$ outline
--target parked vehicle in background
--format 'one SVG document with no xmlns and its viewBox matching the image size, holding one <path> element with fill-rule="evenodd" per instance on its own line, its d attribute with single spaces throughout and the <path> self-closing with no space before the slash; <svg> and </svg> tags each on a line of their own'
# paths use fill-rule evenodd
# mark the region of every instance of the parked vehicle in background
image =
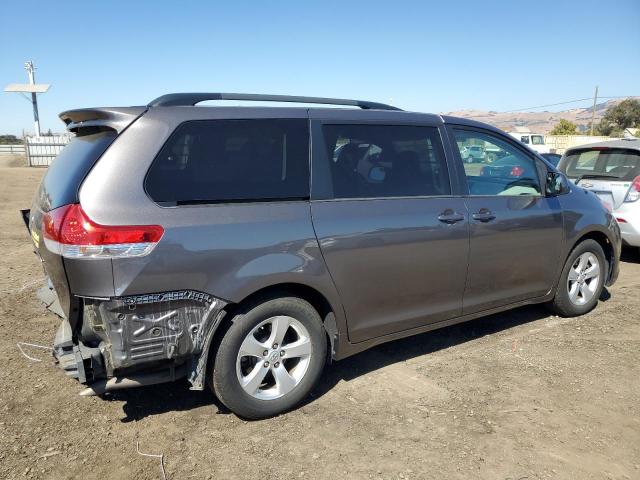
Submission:
<svg viewBox="0 0 640 480">
<path fill-rule="evenodd" d="M 594 195 L 585 192 L 520 143 L 494 127 L 467 119 L 401 111 L 389 105 L 351 100 L 240 94 L 167 94 L 142 107 L 80 109 L 60 114 L 75 137 L 50 167 L 35 196 L 31 209 L 23 212 L 34 245 L 65 315 L 54 341 L 54 353 L 65 372 L 88 386 L 87 395 L 186 377 L 195 391 L 209 385 L 227 408 L 246 418 L 263 418 L 291 409 L 307 397 L 328 361 L 344 359 L 374 345 L 527 304 L 544 303 L 561 316 L 582 315 L 595 307 L 604 286 L 616 282 L 620 249 L 619 225 Z M 333 104 L 358 108 L 195 107 L 206 100 L 247 100 Z M 498 160 L 492 161 L 471 154 L 475 145 L 485 145 Z M 463 151 L 469 155 L 481 164 L 465 163 Z"/>
<path fill-rule="evenodd" d="M 640 247 L 640 139 L 634 138 L 627 138 L 614 141 L 597 143 L 575 147 L 566 151 L 558 167 L 569 178 L 582 187 L 595 193 L 612 212 L 621 229 L 623 241 L 630 246 Z"/>
<path fill-rule="evenodd" d="M 562 157 L 563 156 L 557 153 L 542 153 L 541 156 L 548 160 L 553 166 L 557 167 Z"/>
<path fill-rule="evenodd" d="M 549 147 L 545 143 L 545 137 L 543 134 L 529 133 L 513 132 L 509 132 L 509 136 L 510 135 L 528 146 L 535 151 L 541 154 L 550 152 Z"/>
<path fill-rule="evenodd" d="M 538 174 L 534 165 L 523 161 L 515 155 L 508 155 L 482 167 L 480 174 L 481 176 L 505 179 L 512 182 L 516 179 L 519 187 L 527 186 L 527 182 L 534 182 Z"/>
<path fill-rule="evenodd" d="M 483 146 L 479 145 L 469 145 L 471 146 L 466 146 L 462 148 L 461 153 L 463 159 L 468 163 L 472 163 L 480 161 L 485 158 L 485 150 Z"/>
</svg>

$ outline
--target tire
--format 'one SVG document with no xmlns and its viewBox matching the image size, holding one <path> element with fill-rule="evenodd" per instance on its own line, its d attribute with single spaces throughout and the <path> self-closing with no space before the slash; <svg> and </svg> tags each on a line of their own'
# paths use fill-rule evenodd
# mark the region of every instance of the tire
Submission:
<svg viewBox="0 0 640 480">
<path fill-rule="evenodd" d="M 283 297 L 256 302 L 244 311 L 234 316 L 231 325 L 222 339 L 215 355 L 212 378 L 212 388 L 221 402 L 238 416 L 250 419 L 260 419 L 274 416 L 292 409 L 308 395 L 319 379 L 326 361 L 327 341 L 322 321 L 316 310 L 306 301 L 296 297 Z"/>
<path fill-rule="evenodd" d="M 608 274 L 608 264 L 602 247 L 595 240 L 587 239 L 576 246 L 567 259 L 559 280 L 555 295 L 549 306 L 554 313 L 564 317 L 572 317 L 582 315 L 592 310 L 596 306 L 604 287 L 604 282 Z M 597 261 L 599 272 L 597 278 L 592 276 L 595 271 L 591 269 L 595 263 L 593 259 Z M 587 258 L 587 263 L 582 267 L 580 261 Z M 572 278 L 571 283 L 569 278 L 570 274 Z M 581 276 L 579 271 L 584 271 Z"/>
</svg>

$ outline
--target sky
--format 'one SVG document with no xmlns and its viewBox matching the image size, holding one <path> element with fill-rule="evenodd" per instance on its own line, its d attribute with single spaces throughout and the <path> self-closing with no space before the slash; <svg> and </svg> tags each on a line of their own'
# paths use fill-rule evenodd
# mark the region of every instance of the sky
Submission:
<svg viewBox="0 0 640 480">
<path fill-rule="evenodd" d="M 52 84 L 48 93 L 38 96 L 42 130 L 64 131 L 58 112 L 81 107 L 143 105 L 164 93 L 194 91 L 264 93 L 353 98 L 384 102 L 412 111 L 443 112 L 465 109 L 504 111 L 591 97 L 597 84 L 601 96 L 640 96 L 640 0 L 515 1 L 467 0 L 423 1 L 241 1 L 88 1 L 42 2 L 35 0 L 18 7 L 0 21 L 0 86 L 28 82 L 24 62 L 32 59 L 37 67 L 36 82 Z M 34 130 L 30 103 L 19 94 L 0 92 L 0 134 L 19 134 Z M 591 99 L 582 102 L 539 110 L 589 106 Z"/>
</svg>

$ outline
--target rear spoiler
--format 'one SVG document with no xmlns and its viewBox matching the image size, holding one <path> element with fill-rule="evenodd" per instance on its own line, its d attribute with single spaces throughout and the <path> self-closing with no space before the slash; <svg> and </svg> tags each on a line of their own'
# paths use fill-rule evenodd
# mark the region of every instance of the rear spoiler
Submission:
<svg viewBox="0 0 640 480">
<path fill-rule="evenodd" d="M 72 110 L 62 112 L 59 116 L 62 121 L 66 124 L 68 131 L 75 133 L 82 134 L 82 129 L 94 127 L 100 129 L 110 129 L 120 133 L 138 118 L 147 111 L 148 107 L 144 106 L 138 107 L 120 107 L 92 108 Z"/>
</svg>

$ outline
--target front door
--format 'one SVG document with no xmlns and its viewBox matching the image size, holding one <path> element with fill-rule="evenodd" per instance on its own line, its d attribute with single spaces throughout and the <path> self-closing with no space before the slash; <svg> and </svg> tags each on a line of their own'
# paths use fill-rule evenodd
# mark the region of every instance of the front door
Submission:
<svg viewBox="0 0 640 480">
<path fill-rule="evenodd" d="M 311 203 L 312 220 L 324 259 L 340 295 L 346 314 L 350 341 L 357 342 L 451 318 L 461 314 L 469 244 L 467 217 L 463 198 L 453 196 L 439 129 L 435 126 L 380 125 L 374 124 L 322 124 L 318 122 L 314 127 L 313 182 L 314 198 Z"/>
<path fill-rule="evenodd" d="M 507 137 L 488 131 L 460 127 L 449 129 L 450 135 L 453 139 L 454 149 L 460 152 L 471 145 L 480 146 L 484 153 L 476 162 L 463 164 L 469 192 L 466 202 L 470 217 L 470 242 L 469 269 L 463 303 L 463 314 L 469 314 L 545 295 L 555 284 L 563 239 L 563 217 L 558 198 L 545 196 L 542 182 L 547 170 L 542 162 Z"/>
</svg>

